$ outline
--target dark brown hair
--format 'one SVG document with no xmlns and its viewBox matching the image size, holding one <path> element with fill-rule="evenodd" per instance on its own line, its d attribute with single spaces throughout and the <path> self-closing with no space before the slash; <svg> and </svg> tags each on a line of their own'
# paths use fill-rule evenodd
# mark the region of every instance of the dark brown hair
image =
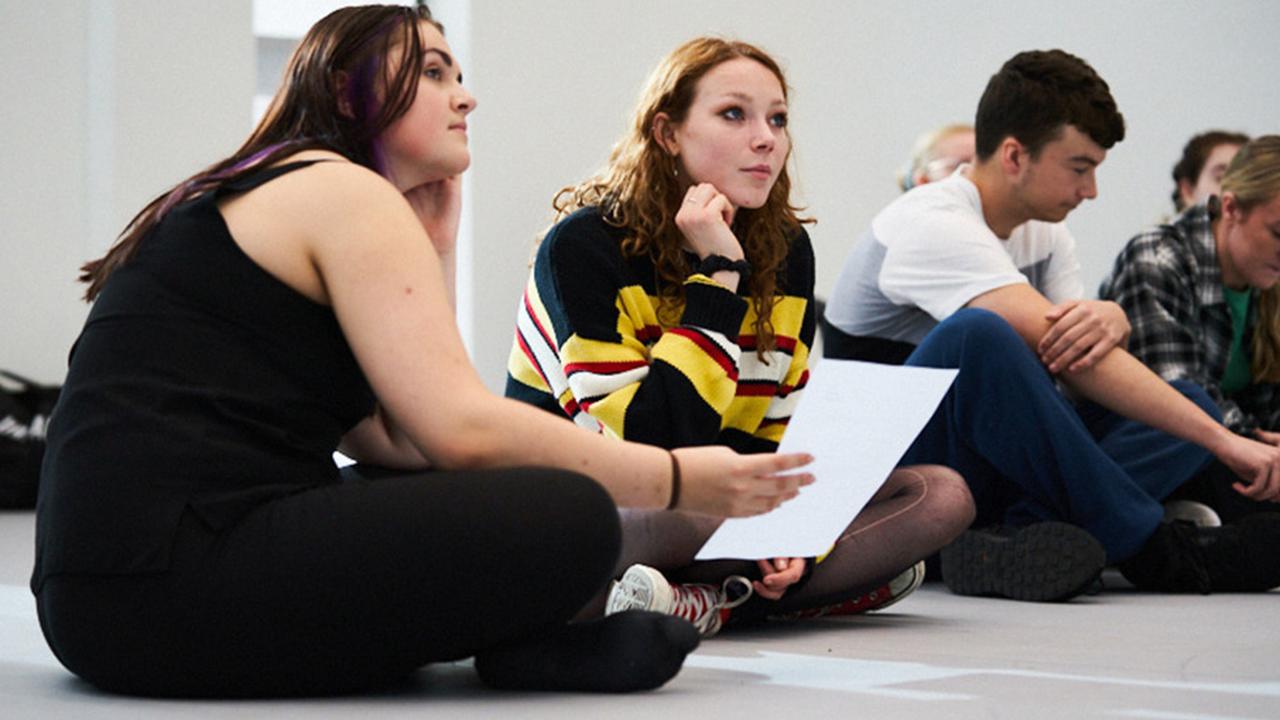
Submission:
<svg viewBox="0 0 1280 720">
<path fill-rule="evenodd" d="M 80 280 L 88 284 L 84 299 L 93 301 L 112 272 L 134 255 L 142 238 L 177 204 L 212 190 L 250 171 L 305 149 L 329 149 L 380 173 L 384 171 L 378 140 L 381 133 L 410 107 L 416 95 L 423 57 L 418 23 L 429 22 L 442 30 L 425 6 L 374 5 L 339 9 L 321 19 L 310 29 L 290 58 L 283 82 L 255 130 L 234 154 L 208 167 L 152 200 L 131 220 L 107 254 L 82 266 Z M 403 48 L 402 61 L 392 67 L 385 61 L 393 48 Z"/>
<path fill-rule="evenodd" d="M 978 160 L 987 160 L 1006 137 L 1012 136 L 1027 148 L 1033 159 L 1048 142 L 1059 137 L 1065 125 L 1073 125 L 1106 150 L 1124 138 L 1125 125 L 1107 84 L 1083 59 L 1057 49 L 1045 51 L 1028 51 L 1019 53 L 1005 63 L 989 81 L 979 103 L 975 120 L 976 152 Z"/>
<path fill-rule="evenodd" d="M 1216 147 L 1227 144 L 1234 145 L 1243 145 L 1249 141 L 1249 137 L 1242 133 L 1219 130 L 1210 130 L 1192 137 L 1184 147 L 1181 157 L 1171 172 L 1174 183 L 1172 199 L 1176 209 L 1180 212 L 1185 209 L 1180 190 L 1180 183 L 1184 181 L 1194 185 L 1202 172 L 1209 156 Z"/>
<path fill-rule="evenodd" d="M 584 206 L 600 206 L 607 222 L 631 231 L 622 245 L 623 253 L 632 256 L 648 255 L 654 262 L 665 321 L 683 299 L 684 281 L 692 271 L 681 247 L 681 235 L 673 220 L 683 198 L 676 174 L 676 160 L 653 138 L 654 118 L 664 112 L 674 125 L 684 121 L 695 97 L 698 81 L 716 66 L 739 57 L 757 61 L 777 78 L 786 99 L 787 85 L 780 67 L 765 51 L 747 43 L 705 36 L 687 42 L 672 51 L 649 76 L 636 107 L 629 130 L 613 147 L 606 169 L 581 184 L 564 188 L 553 199 L 557 220 Z M 785 161 L 764 205 L 758 209 L 738 208 L 732 227 L 753 269 L 746 282 L 756 314 L 755 329 L 758 355 L 773 349 L 774 335 L 770 317 L 777 293 L 777 280 L 791 243 L 802 222 L 813 222 L 796 216 L 799 209 L 790 204 L 791 185 Z"/>
</svg>

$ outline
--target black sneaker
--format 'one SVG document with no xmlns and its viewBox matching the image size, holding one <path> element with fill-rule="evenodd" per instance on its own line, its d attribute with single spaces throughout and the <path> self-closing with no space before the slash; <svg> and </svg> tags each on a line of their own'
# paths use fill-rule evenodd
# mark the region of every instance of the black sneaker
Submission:
<svg viewBox="0 0 1280 720">
<path fill-rule="evenodd" d="M 1105 551 L 1094 537 L 1080 527 L 1060 522 L 1043 522 L 1019 528 L 992 528 L 966 531 L 941 551 L 942 579 L 951 591 L 960 595 L 998 596 L 1016 600 L 1044 602 L 1065 601 L 1089 589 L 1099 576 L 1105 564 Z"/>
<path fill-rule="evenodd" d="M 1139 553 L 1119 566 L 1123 576 L 1140 589 L 1172 593 L 1195 592 L 1206 594 L 1213 592 L 1264 592 L 1280 586 L 1280 515 L 1273 513 L 1257 513 L 1220 527 L 1205 528 L 1183 521 L 1161 524 Z"/>
</svg>

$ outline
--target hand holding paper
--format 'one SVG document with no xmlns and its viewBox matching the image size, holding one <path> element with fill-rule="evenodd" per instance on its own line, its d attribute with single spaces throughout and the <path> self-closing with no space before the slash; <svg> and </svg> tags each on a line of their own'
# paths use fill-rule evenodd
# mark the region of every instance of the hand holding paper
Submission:
<svg viewBox="0 0 1280 720">
<path fill-rule="evenodd" d="M 766 515 L 726 520 L 701 549 L 695 559 L 804 557 L 819 555 L 829 550 L 839 535 L 876 492 L 934 412 L 957 374 L 956 370 L 896 366 L 825 358 L 814 370 L 791 420 L 778 452 L 808 452 L 816 459 L 807 469 L 818 479 L 795 499 Z"/>
</svg>

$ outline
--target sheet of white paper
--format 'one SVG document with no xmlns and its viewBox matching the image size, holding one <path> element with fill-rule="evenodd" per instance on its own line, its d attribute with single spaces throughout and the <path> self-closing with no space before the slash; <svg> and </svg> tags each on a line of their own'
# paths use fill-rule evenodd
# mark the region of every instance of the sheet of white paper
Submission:
<svg viewBox="0 0 1280 720">
<path fill-rule="evenodd" d="M 895 366 L 853 361 L 824 359 L 815 367 L 787 428 L 778 452 L 809 452 L 816 459 L 807 469 L 813 473 L 817 481 L 801 490 L 800 495 L 767 515 L 726 520 L 698 553 L 696 559 L 800 557 L 814 556 L 827 552 L 843 530 L 876 492 L 932 415 L 957 374 L 957 370 Z"/>
</svg>

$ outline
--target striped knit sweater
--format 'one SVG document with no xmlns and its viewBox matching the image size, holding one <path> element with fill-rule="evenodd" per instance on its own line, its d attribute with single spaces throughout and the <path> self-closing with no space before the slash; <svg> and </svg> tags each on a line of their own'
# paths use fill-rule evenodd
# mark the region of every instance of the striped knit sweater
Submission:
<svg viewBox="0 0 1280 720">
<path fill-rule="evenodd" d="M 606 224 L 596 208 L 585 208 L 565 218 L 550 230 L 539 249 L 518 314 L 515 340 L 508 364 L 507 395 L 572 418 L 577 424 L 605 434 L 664 447 L 723 444 L 742 452 L 774 451 L 808 377 L 807 363 L 815 329 L 813 307 L 814 263 L 811 242 L 803 229 L 793 240 L 778 282 L 779 296 L 771 314 L 776 348 L 758 358 L 754 332 L 755 313 L 749 300 L 696 273 L 685 282 L 685 306 L 663 316 L 680 318 L 676 326 L 660 324 L 654 265 L 648 257 L 624 257 L 619 246 L 627 231 Z"/>
</svg>

